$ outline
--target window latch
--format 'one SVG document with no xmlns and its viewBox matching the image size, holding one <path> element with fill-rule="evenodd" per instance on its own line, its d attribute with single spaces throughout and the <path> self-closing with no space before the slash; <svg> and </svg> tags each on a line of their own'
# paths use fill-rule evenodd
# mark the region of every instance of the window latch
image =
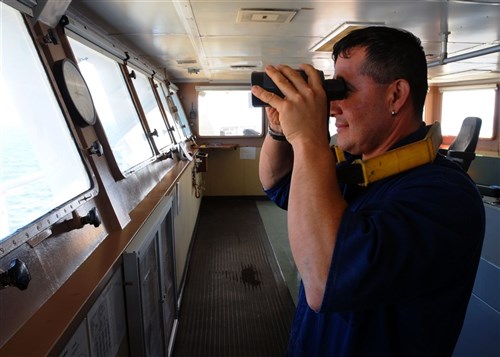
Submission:
<svg viewBox="0 0 500 357">
<path fill-rule="evenodd" d="M 99 141 L 95 140 L 92 144 L 87 150 L 90 155 L 97 155 L 98 157 L 102 156 L 103 152 L 103 148 Z"/>
</svg>

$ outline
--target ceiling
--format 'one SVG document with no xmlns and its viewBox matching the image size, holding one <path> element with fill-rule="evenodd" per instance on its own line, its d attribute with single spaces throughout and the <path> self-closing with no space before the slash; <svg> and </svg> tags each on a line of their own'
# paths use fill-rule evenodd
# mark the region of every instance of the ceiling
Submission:
<svg viewBox="0 0 500 357">
<path fill-rule="evenodd" d="M 431 82 L 442 82 L 469 79 L 485 79 L 500 80 L 500 1 L 484 0 L 453 0 L 319 1 L 279 0 L 257 1 L 213 1 L 201 0 L 179 1 L 151 0 L 119 1 L 74 0 L 69 7 L 69 15 L 88 20 L 112 41 L 122 44 L 134 52 L 140 59 L 165 72 L 171 82 L 249 83 L 251 70 L 261 70 L 265 65 L 283 63 L 296 66 L 302 63 L 311 63 L 317 68 L 324 71 L 327 78 L 333 76 L 333 63 L 329 52 L 317 52 L 310 50 L 336 29 L 347 23 L 374 23 L 407 29 L 420 37 L 430 64 L 429 73 Z M 472 53 L 476 55 L 483 52 L 492 53 L 456 61 L 457 56 Z"/>
</svg>

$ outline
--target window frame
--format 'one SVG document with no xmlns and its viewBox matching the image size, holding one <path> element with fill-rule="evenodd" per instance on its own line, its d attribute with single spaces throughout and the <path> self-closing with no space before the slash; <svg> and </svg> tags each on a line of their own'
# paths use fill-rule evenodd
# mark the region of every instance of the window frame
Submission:
<svg viewBox="0 0 500 357">
<path fill-rule="evenodd" d="M 191 140 L 195 137 L 190 125 L 190 122 L 182 105 L 181 99 L 178 94 L 178 89 L 174 87 L 170 86 L 169 91 L 173 101 L 174 109 L 179 117 L 179 121 L 181 124 L 181 128 L 184 132 L 184 137 L 185 135 L 186 140 Z"/>
<path fill-rule="evenodd" d="M 105 128 L 101 120 L 98 120 L 95 126 L 97 136 L 104 148 L 104 156 L 110 166 L 111 171 L 115 181 L 120 181 L 131 175 L 157 160 L 159 156 L 156 146 L 149 134 L 148 123 L 142 111 L 142 105 L 138 105 L 139 101 L 129 75 L 129 67 L 126 60 L 121 59 L 114 54 L 103 49 L 88 39 L 71 29 L 67 29 L 66 33 L 69 38 L 87 47 L 114 62 L 119 69 L 127 91 L 130 97 L 131 103 L 135 111 L 144 135 L 151 150 L 151 156 L 123 171 L 119 166 L 114 153 Z M 75 63 L 79 64 L 70 42 L 68 41 L 70 50 Z M 99 112 L 97 114 L 99 118 Z"/>
<path fill-rule="evenodd" d="M 176 110 L 175 102 L 174 102 L 169 85 L 163 81 L 164 82 L 160 82 L 160 87 L 161 88 L 157 89 L 160 100 L 165 111 L 166 120 L 170 128 L 171 134 L 176 144 L 180 144 L 190 139 L 186 135 L 183 129 L 183 125 L 180 119 L 180 117 L 175 110 Z M 164 102 L 160 99 L 163 98 Z M 164 104 L 164 103 L 166 104 L 166 109 Z"/>
<path fill-rule="evenodd" d="M 170 125 L 166 117 L 164 110 L 163 105 L 159 99 L 159 94 L 154 82 L 154 75 L 152 76 L 140 69 L 132 65 L 126 64 L 124 68 L 127 79 L 127 83 L 133 99 L 139 114 L 140 119 L 147 137 L 154 150 L 155 154 L 157 158 L 162 156 L 166 153 L 172 151 L 175 144 Z M 164 123 L 168 133 L 167 134 L 170 139 L 170 144 L 160 148 L 153 137 L 152 132 L 157 128 L 152 128 L 149 121 L 139 94 L 137 91 L 137 87 L 135 83 L 136 78 L 132 75 L 132 71 L 136 72 L 135 77 L 138 73 L 146 77 L 146 78 L 150 87 Z"/>
<path fill-rule="evenodd" d="M 36 39 L 36 34 L 27 15 L 15 7 L 11 6 L 14 10 L 19 12 L 23 20 L 24 25 L 34 50 L 37 56 L 35 60 L 38 60 L 46 76 L 48 85 L 52 91 L 52 95 L 61 112 L 61 117 L 68 128 L 68 131 L 88 178 L 90 187 L 86 190 L 51 209 L 47 212 L 24 226 L 19 228 L 14 232 L 2 238 L 0 242 L 0 258 L 10 253 L 27 242 L 32 247 L 34 247 L 46 238 L 52 235 L 52 226 L 66 216 L 73 213 L 87 202 L 97 196 L 99 192 L 97 181 L 91 165 L 87 156 L 83 154 L 82 143 L 79 138 L 76 127 L 60 92 L 55 76 L 42 48 Z M 4 6 L 10 6 L 9 3 Z"/>
<path fill-rule="evenodd" d="M 249 97 L 251 94 L 249 86 L 237 85 L 214 85 L 212 86 L 196 86 L 195 88 L 198 111 L 197 116 L 197 120 L 196 131 L 197 137 L 202 140 L 206 140 L 211 141 L 211 140 L 226 141 L 248 139 L 263 139 L 266 134 L 265 126 L 266 120 L 263 108 L 255 108 L 260 110 L 261 129 L 261 133 L 258 135 L 230 135 L 226 136 L 218 135 L 202 135 L 200 132 L 200 104 L 198 100 L 200 91 L 206 90 L 213 91 L 229 91 L 233 90 L 242 91 L 248 91 Z M 250 96 L 248 101 L 250 102 Z"/>
<path fill-rule="evenodd" d="M 500 135 L 500 83 L 495 82 L 491 83 L 484 83 L 476 84 L 478 83 L 447 85 L 438 86 L 439 103 L 437 116 L 442 123 L 443 99 L 443 93 L 447 91 L 462 90 L 487 89 L 491 88 L 495 90 L 495 99 L 494 99 L 492 138 L 479 138 L 476 150 L 476 152 L 481 151 L 485 152 L 486 154 L 495 153 L 496 155 L 500 154 L 498 144 L 498 139 Z M 451 144 L 458 134 L 456 135 L 442 135 L 442 146 L 447 147 Z"/>
</svg>

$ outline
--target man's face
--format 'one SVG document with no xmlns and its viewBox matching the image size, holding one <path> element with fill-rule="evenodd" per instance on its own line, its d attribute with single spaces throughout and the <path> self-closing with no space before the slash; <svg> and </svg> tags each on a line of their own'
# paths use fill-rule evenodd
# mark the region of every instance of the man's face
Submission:
<svg viewBox="0 0 500 357">
<path fill-rule="evenodd" d="M 392 127 L 394 120 L 391 115 L 390 101 L 388 97 L 388 84 L 378 84 L 370 77 L 360 72 L 365 58 L 365 50 L 361 47 L 355 47 L 349 51 L 348 59 L 339 55 L 335 65 L 335 73 L 337 78 L 342 78 L 346 81 L 347 93 L 345 99 L 330 102 L 330 116 L 335 117 L 335 124 L 338 132 L 337 145 L 343 150 L 356 155 L 361 154 L 370 156 L 376 154 L 392 131 Z"/>
</svg>

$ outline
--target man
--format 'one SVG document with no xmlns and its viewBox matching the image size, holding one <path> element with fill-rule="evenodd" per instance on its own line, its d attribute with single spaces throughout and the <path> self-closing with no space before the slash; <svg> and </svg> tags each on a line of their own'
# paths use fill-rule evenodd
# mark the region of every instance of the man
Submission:
<svg viewBox="0 0 500 357">
<path fill-rule="evenodd" d="M 266 72 L 284 94 L 284 99 L 254 85 L 252 93 L 271 107 L 266 108 L 271 136 L 266 136 L 261 153 L 259 173 L 264 189 L 277 204 L 288 209 L 289 239 L 294 259 L 302 279 L 299 299 L 287 354 L 295 356 L 450 356 L 460 332 L 478 265 L 484 232 L 484 206 L 474 183 L 462 169 L 441 156 L 428 163 L 365 185 L 338 182 L 336 160 L 327 140 L 326 97 L 319 74 L 311 65 L 302 65 L 308 81 L 287 65 L 267 66 Z M 348 90 L 345 99 L 330 101 L 330 116 L 335 118 L 338 135 L 337 143 L 350 159 L 359 158 L 366 160 L 423 139 L 429 129 L 421 120 L 427 88 L 427 72 L 425 56 L 419 39 L 405 31 L 383 27 L 372 27 L 351 32 L 334 47 L 335 77 L 345 81 Z"/>
</svg>

